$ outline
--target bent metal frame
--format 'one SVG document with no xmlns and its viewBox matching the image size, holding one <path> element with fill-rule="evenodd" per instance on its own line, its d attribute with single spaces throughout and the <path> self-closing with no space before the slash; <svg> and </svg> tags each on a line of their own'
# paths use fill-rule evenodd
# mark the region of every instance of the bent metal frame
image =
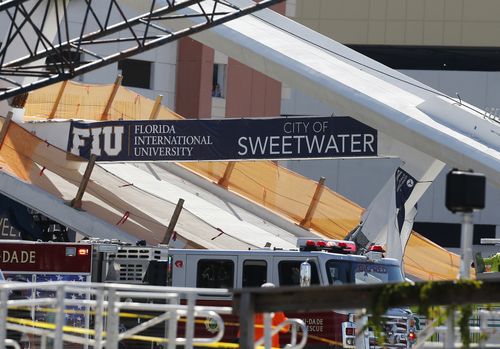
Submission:
<svg viewBox="0 0 500 349">
<path fill-rule="evenodd" d="M 0 0 L 0 17 L 3 21 L 7 20 L 6 36 L 0 40 L 4 40 L 0 45 L 0 101 L 61 81 L 64 81 L 176 40 L 182 37 L 191 35 L 276 4 L 285 0 L 264 0 L 241 8 L 228 0 L 156 0 L 144 1 L 146 13 L 130 16 L 125 1 L 117 0 L 81 1 L 86 10 L 78 12 L 68 6 L 69 0 Z M 170 20 L 195 18 L 196 24 L 172 30 L 165 26 Z M 186 14 L 189 6 L 198 6 L 203 14 Z M 109 52 L 110 43 L 120 43 L 121 50 L 115 52 Z M 99 47 L 104 45 L 108 51 L 106 54 L 99 53 Z M 18 82 L 26 77 L 33 77 L 25 82 Z M 106 8 L 97 10 L 96 3 Z M 79 33 L 74 38 L 70 33 Z M 80 19 L 81 23 L 75 22 L 75 18 Z M 85 56 L 85 61 L 80 60 Z"/>
</svg>

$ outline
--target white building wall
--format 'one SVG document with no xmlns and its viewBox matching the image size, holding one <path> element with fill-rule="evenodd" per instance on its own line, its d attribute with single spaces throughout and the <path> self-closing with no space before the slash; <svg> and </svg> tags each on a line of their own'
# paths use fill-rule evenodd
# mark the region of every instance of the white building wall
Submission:
<svg viewBox="0 0 500 349">
<path fill-rule="evenodd" d="M 177 42 L 173 42 L 129 58 L 152 62 L 151 73 L 151 89 L 127 87 L 148 98 L 155 99 L 159 94 L 163 95 L 162 104 L 174 110 L 175 106 L 175 93 L 177 50 Z M 119 72 L 117 62 L 110 65 L 88 73 L 76 78 L 75 80 L 83 83 L 110 84 L 114 82 Z M 85 8 L 84 1 L 71 1 L 69 5 L 70 21 L 76 24 L 70 27 L 71 36 L 74 37 L 78 36 L 81 29 L 81 22 Z M 126 43 L 108 43 L 100 45 L 94 45 L 91 50 L 100 54 L 110 54 L 115 53 L 128 47 Z M 95 8 L 100 10 L 101 15 L 107 9 L 108 1 L 101 2 L 96 1 L 92 3 Z M 130 31 L 123 31 L 114 35 L 114 37 L 131 37 Z M 89 21 L 87 32 L 93 29 L 97 29 L 95 22 Z M 122 20 L 122 18 L 115 16 L 111 18 L 111 23 L 115 23 Z M 133 14 L 138 15 L 133 11 L 124 11 L 128 15 Z M 90 59 L 91 56 L 83 55 L 82 60 Z"/>
</svg>

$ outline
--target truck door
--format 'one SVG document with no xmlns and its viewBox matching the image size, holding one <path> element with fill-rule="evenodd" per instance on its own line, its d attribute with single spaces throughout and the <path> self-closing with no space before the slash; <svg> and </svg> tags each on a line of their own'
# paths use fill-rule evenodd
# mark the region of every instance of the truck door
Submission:
<svg viewBox="0 0 500 349">
<path fill-rule="evenodd" d="M 347 316 L 338 314 L 330 310 L 326 309 L 321 311 L 296 313 L 285 313 L 288 318 L 300 318 L 305 322 L 308 327 L 308 346 L 315 347 L 321 347 L 326 344 L 333 347 L 342 347 L 342 335 L 341 328 L 342 322 L 347 321 Z M 326 285 L 327 281 L 319 270 L 320 262 L 317 257 L 295 256 L 278 256 L 274 258 L 273 265 L 275 269 L 275 281 L 277 286 L 300 286 L 300 264 L 307 259 L 311 266 L 311 286 L 318 285 Z"/>
<path fill-rule="evenodd" d="M 259 287 L 264 283 L 272 281 L 272 256 L 252 256 L 246 255 L 244 256 L 240 256 L 238 262 L 238 268 L 241 272 L 237 274 L 242 276 L 237 281 L 237 287 Z"/>
<path fill-rule="evenodd" d="M 209 288 L 235 288 L 237 283 L 237 255 L 214 255 L 202 253 L 200 254 L 188 254 L 186 262 L 186 287 Z"/>
</svg>

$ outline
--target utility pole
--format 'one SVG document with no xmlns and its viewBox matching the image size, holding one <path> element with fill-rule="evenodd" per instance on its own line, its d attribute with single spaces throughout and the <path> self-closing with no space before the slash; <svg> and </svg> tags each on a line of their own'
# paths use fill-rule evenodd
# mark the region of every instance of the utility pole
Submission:
<svg viewBox="0 0 500 349">
<path fill-rule="evenodd" d="M 459 212 L 462 216 L 461 235 L 461 262 L 459 275 L 459 279 L 470 279 L 470 270 L 472 259 L 473 227 L 473 211 L 483 209 L 485 205 L 485 184 L 486 180 L 483 174 L 454 169 L 447 174 L 446 183 L 446 206 L 451 212 L 455 213 Z M 446 325 L 447 329 L 444 346 L 447 348 L 455 348 L 455 313 L 453 307 L 449 307 Z"/>
<path fill-rule="evenodd" d="M 461 262 L 459 279 L 470 279 L 470 268 L 472 260 L 473 222 L 473 211 L 483 209 L 485 205 L 485 187 L 486 179 L 484 175 L 479 173 L 475 173 L 471 171 L 462 171 L 454 169 L 447 174 L 446 185 L 446 206 L 450 211 L 454 213 L 458 212 L 462 214 L 461 241 Z"/>
</svg>

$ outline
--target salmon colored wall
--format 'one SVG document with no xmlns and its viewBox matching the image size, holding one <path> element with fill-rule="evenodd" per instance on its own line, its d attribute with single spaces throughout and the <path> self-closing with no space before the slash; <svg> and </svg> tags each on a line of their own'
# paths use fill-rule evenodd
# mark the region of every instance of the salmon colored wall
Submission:
<svg viewBox="0 0 500 349">
<path fill-rule="evenodd" d="M 190 38 L 183 38 L 179 40 L 178 51 L 177 66 L 175 111 L 184 117 L 189 118 L 205 118 L 211 116 L 211 108 L 212 98 L 211 94 L 214 57 L 214 50 Z"/>
<path fill-rule="evenodd" d="M 277 12 L 283 15 L 285 14 L 286 8 L 286 1 L 284 1 L 272 6 L 271 5 L 271 10 L 272 9 Z"/>
<path fill-rule="evenodd" d="M 211 94 L 214 57 L 214 50 L 207 47 L 190 38 L 182 38 L 179 42 L 178 49 L 175 111 L 186 118 L 203 118 L 211 116 L 212 98 Z M 281 94 L 281 83 L 262 74 L 232 59 L 229 59 L 226 74 L 227 78 L 226 85 L 226 117 L 259 116 L 280 116 Z M 285 2 L 273 5 L 272 9 L 281 14 L 285 14 Z"/>
<path fill-rule="evenodd" d="M 226 117 L 263 116 L 279 116 L 281 109 L 281 83 L 258 72 L 230 58 L 228 61 L 226 104 Z M 275 11 L 281 14 L 285 14 L 286 5 L 284 1 L 271 7 Z"/>
<path fill-rule="evenodd" d="M 281 83 L 262 74 L 244 65 L 233 59 L 229 59 L 228 63 L 226 103 L 226 117 L 233 117 L 258 116 L 280 116 L 281 92 Z"/>
</svg>

